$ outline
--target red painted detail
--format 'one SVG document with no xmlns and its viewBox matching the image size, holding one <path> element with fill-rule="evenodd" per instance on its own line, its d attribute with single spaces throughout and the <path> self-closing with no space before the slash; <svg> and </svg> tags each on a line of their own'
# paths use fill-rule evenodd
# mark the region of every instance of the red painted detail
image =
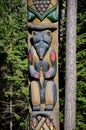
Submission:
<svg viewBox="0 0 86 130">
<path fill-rule="evenodd" d="M 30 62 L 32 59 L 32 55 L 30 51 L 29 52 L 29 56 L 28 57 Z"/>
<path fill-rule="evenodd" d="M 50 78 L 51 74 L 49 73 L 47 73 L 47 78 Z"/>
<path fill-rule="evenodd" d="M 56 52 L 52 51 L 51 56 L 51 60 L 54 61 L 55 61 L 56 58 L 55 53 Z"/>
<path fill-rule="evenodd" d="M 52 123 L 50 123 L 50 129 L 53 130 L 54 128 Z"/>
<path fill-rule="evenodd" d="M 46 119 L 46 123 L 49 127 L 50 123 L 50 121 L 47 117 Z"/>
<path fill-rule="evenodd" d="M 38 74 L 36 72 L 34 75 L 35 78 L 38 78 Z"/>
</svg>

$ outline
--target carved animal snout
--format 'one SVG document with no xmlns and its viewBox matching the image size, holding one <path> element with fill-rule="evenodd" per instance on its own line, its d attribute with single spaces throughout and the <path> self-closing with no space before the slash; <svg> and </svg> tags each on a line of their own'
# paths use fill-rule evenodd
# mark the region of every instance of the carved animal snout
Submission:
<svg viewBox="0 0 86 130">
<path fill-rule="evenodd" d="M 44 49 L 42 48 L 40 48 L 39 51 L 40 60 L 43 60 L 44 54 Z"/>
<path fill-rule="evenodd" d="M 44 53 L 43 48 L 40 48 L 39 51 L 40 55 L 39 53 L 40 57 L 40 60 L 44 59 L 43 58 Z"/>
</svg>

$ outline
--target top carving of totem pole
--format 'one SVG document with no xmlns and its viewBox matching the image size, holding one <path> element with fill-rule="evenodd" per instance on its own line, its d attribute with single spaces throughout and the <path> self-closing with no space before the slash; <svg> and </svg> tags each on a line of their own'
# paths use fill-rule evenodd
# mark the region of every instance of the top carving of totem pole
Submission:
<svg viewBox="0 0 86 130">
<path fill-rule="evenodd" d="M 58 85 L 58 1 L 56 0 L 28 0 L 28 51 L 29 71 L 29 82 L 30 102 L 30 110 L 29 108 L 30 116 L 30 130 L 59 130 L 59 104 Z"/>
</svg>

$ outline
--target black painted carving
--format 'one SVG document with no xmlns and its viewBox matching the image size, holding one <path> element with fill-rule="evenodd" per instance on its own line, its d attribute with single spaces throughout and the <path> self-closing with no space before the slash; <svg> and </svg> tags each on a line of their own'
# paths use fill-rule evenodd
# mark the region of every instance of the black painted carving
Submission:
<svg viewBox="0 0 86 130">
<path fill-rule="evenodd" d="M 33 40 L 33 46 L 30 48 L 29 53 L 29 71 L 31 83 L 31 91 L 30 89 L 31 95 L 31 99 L 32 109 L 36 111 L 39 110 L 40 110 L 40 104 L 45 104 L 45 110 L 53 110 L 53 108 L 56 103 L 57 97 L 57 93 L 56 86 L 54 82 L 54 78 L 56 74 L 56 54 L 54 50 L 50 47 L 52 39 L 51 32 L 52 31 L 46 30 L 44 31 L 39 31 L 41 32 L 34 31 L 32 32 Z M 36 93 L 38 98 L 36 100 Z M 49 99 L 50 97 L 50 101 Z"/>
<path fill-rule="evenodd" d="M 34 48 L 35 48 L 40 60 L 44 59 L 43 58 L 50 46 L 52 37 L 51 36 L 51 31 L 45 30 L 47 31 L 40 31 L 38 32 L 34 31 L 32 32 L 33 38 L 33 42 Z"/>
</svg>

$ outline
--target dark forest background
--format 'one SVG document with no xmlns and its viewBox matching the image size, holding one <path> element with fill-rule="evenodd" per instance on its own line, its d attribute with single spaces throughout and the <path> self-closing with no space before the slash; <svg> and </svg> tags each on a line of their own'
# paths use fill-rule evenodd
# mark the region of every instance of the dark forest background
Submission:
<svg viewBox="0 0 86 130">
<path fill-rule="evenodd" d="M 28 44 L 27 46 L 28 41 L 27 16 L 27 7 L 26 2 L 25 4 L 23 0 L 0 0 L 0 130 L 28 130 L 29 120 L 29 101 L 28 80 L 28 58 L 27 60 Z M 77 68 L 77 99 L 76 103 L 77 105 L 76 126 L 76 130 L 86 130 L 86 1 L 84 0 L 78 0 L 77 22 L 77 62 L 76 60 Z M 65 82 L 65 46 L 66 38 L 65 40 L 66 34 L 66 4 L 65 7 L 62 1 L 59 2 L 60 7 L 59 12 L 59 24 L 60 28 L 59 43 L 59 85 L 60 107 L 60 129 L 63 130 L 64 128 L 64 114 Z M 62 10 L 64 11 L 64 15 L 62 17 L 61 13 L 61 9 Z M 12 125 L 12 129 L 11 129 L 11 125 Z M 60 21 L 63 20 L 63 22 Z"/>
</svg>

